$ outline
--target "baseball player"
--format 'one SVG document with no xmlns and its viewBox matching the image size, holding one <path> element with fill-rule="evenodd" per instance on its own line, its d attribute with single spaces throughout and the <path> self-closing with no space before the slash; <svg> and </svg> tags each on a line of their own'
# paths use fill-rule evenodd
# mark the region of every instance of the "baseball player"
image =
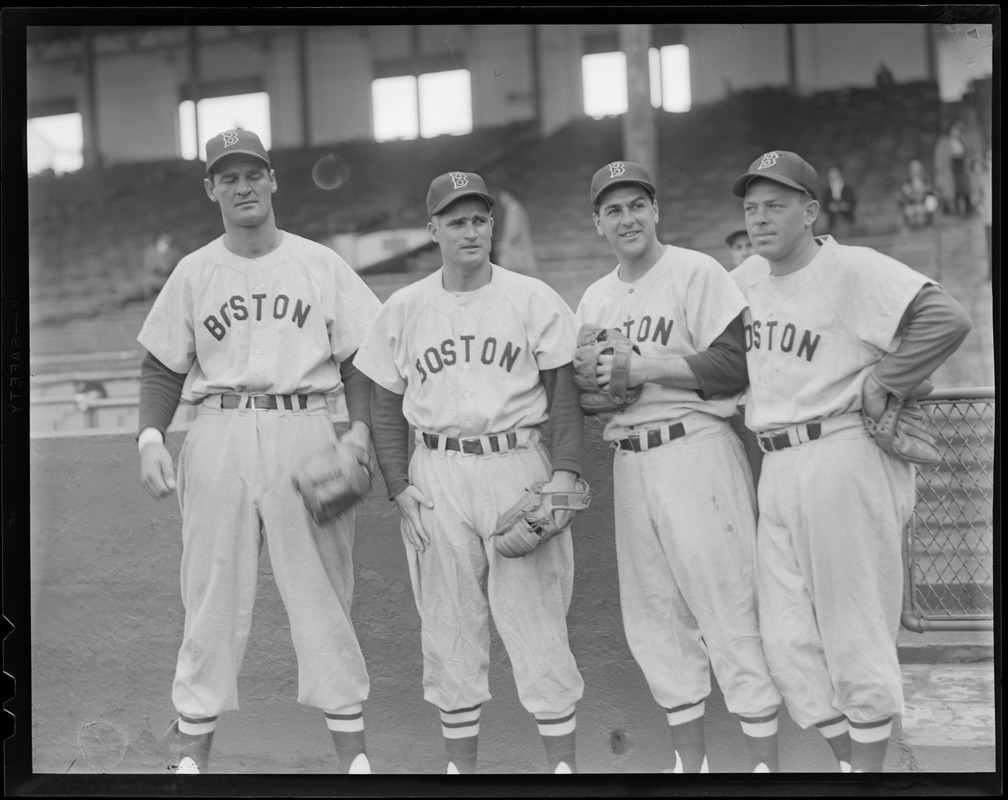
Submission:
<svg viewBox="0 0 1008 800">
<path fill-rule="evenodd" d="M 756 432 L 765 455 L 759 487 L 758 582 L 760 628 L 769 666 L 794 721 L 802 727 L 816 726 L 828 740 L 843 771 L 881 771 L 894 716 L 903 712 L 902 682 L 896 647 L 902 592 L 901 534 L 914 508 L 914 467 L 884 453 L 867 434 L 861 412 L 878 420 L 889 393 L 907 398 L 960 344 L 971 326 L 963 310 L 937 283 L 871 248 L 839 245 L 831 236 L 815 237 L 812 229 L 819 213 L 817 172 L 795 152 L 773 151 L 761 155 L 731 186 L 743 202 L 746 224 L 757 254 L 730 274 L 746 298 L 745 339 L 750 384 L 746 401 L 746 425 Z"/>
<path fill-rule="evenodd" d="M 181 260 L 155 301 L 137 339 L 147 351 L 141 377 L 139 439 L 142 485 L 157 499 L 176 489 L 183 518 L 181 582 L 186 621 L 173 684 L 181 773 L 205 772 L 218 715 L 238 707 L 237 680 L 250 628 L 262 541 L 266 542 L 279 591 L 288 613 L 298 662 L 299 702 L 323 709 L 343 773 L 371 772 L 365 748 L 362 704 L 369 692 L 369 678 L 349 615 L 354 585 L 351 558 L 355 521 L 353 510 L 322 526 L 314 523 L 293 487 L 291 475 L 300 459 L 336 439 L 326 397 L 344 387 L 350 425 L 344 437 L 362 447 L 370 447 L 369 414 L 370 381 L 353 367 L 352 357 L 381 304 L 348 264 L 328 248 L 277 228 L 271 199 L 278 182 L 269 157 L 256 133 L 230 129 L 208 140 L 205 191 L 220 208 L 225 233 Z M 180 398 L 200 406 L 180 452 L 177 477 L 163 438 Z"/>
<path fill-rule="evenodd" d="M 753 771 L 778 771 L 777 712 L 781 699 L 767 672 L 758 630 L 754 592 L 755 511 L 752 479 L 741 445 L 728 423 L 746 382 L 741 315 L 746 303 L 722 266 L 705 254 L 660 243 L 655 232 L 659 214 L 653 182 L 641 164 L 620 161 L 604 165 L 591 179 L 591 199 L 596 229 L 611 245 L 619 263 L 616 268 L 587 288 L 575 312 L 578 323 L 618 329 L 640 349 L 631 357 L 628 386 L 642 386 L 640 397 L 624 410 L 600 415 L 604 439 L 612 444 L 616 542 L 622 614 L 627 641 L 646 678 L 655 701 L 666 711 L 674 752 L 674 772 L 708 772 L 704 731 L 705 700 L 710 692 L 710 666 L 722 688 L 728 710 L 739 716 Z M 600 384 L 608 385 L 613 357 L 602 355 L 597 369 Z"/>
<path fill-rule="evenodd" d="M 422 632 L 424 698 L 439 709 L 450 774 L 475 772 L 482 705 L 488 701 L 489 618 L 491 614 L 510 658 L 520 701 L 536 720 L 552 773 L 575 773 L 575 707 L 583 692 L 583 681 L 569 647 L 566 620 L 572 590 L 573 558 L 570 530 L 553 538 L 522 558 L 503 558 L 489 541 L 499 517 L 535 482 L 546 482 L 545 490 L 570 491 L 581 471 L 583 424 L 571 363 L 576 342 L 573 313 L 564 300 L 539 279 L 505 270 L 489 261 L 495 200 L 478 174 L 454 171 L 434 178 L 427 194 L 428 228 L 444 259 L 441 269 L 391 295 L 356 355 L 356 366 L 374 381 L 372 410 L 375 449 L 390 495 L 397 505 Z M 541 442 L 546 423 L 552 438 L 552 458 Z M 409 426 L 415 430 L 415 451 L 407 461 Z"/>
<path fill-rule="evenodd" d="M 735 230 L 728 235 L 725 241 L 729 248 L 731 253 L 731 259 L 735 267 L 739 266 L 743 262 L 751 255 L 755 252 L 746 229 L 741 229 Z"/>
</svg>

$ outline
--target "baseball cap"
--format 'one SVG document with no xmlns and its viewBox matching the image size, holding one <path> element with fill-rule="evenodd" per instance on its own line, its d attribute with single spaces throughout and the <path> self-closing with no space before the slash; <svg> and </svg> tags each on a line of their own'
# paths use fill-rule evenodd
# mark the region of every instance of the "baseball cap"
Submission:
<svg viewBox="0 0 1008 800">
<path fill-rule="evenodd" d="M 794 189 L 807 192 L 813 199 L 817 199 L 816 187 L 819 183 L 819 177 L 815 169 L 797 154 L 786 151 L 770 151 L 757 158 L 750 166 L 748 172 L 738 177 L 732 184 L 732 193 L 739 197 L 744 197 L 749 182 L 756 178 L 763 178 L 780 183 Z"/>
<path fill-rule="evenodd" d="M 732 231 L 726 238 L 725 243 L 729 246 L 731 246 L 736 238 L 743 237 L 744 235 L 747 239 L 749 235 L 746 229 L 743 228 Z"/>
<path fill-rule="evenodd" d="M 594 210 L 601 194 L 612 186 L 629 183 L 635 183 L 643 186 L 654 200 L 656 191 L 650 177 L 644 167 L 640 163 L 625 161 L 616 161 L 608 164 L 599 169 L 593 176 L 591 184 L 591 203 Z"/>
<path fill-rule="evenodd" d="M 271 167 L 271 163 L 268 155 L 257 134 L 250 131 L 238 129 L 233 129 L 217 134 L 208 141 L 206 147 L 207 157 L 206 170 L 208 175 L 215 163 L 223 157 L 235 154 L 242 154 L 252 156 L 261 160 Z"/>
<path fill-rule="evenodd" d="M 465 197 L 473 195 L 481 197 L 491 208 L 497 203 L 494 197 L 489 194 L 484 180 L 477 174 L 469 172 L 448 172 L 437 177 L 431 182 L 426 200 L 428 216 L 433 217 L 451 204 Z"/>
</svg>

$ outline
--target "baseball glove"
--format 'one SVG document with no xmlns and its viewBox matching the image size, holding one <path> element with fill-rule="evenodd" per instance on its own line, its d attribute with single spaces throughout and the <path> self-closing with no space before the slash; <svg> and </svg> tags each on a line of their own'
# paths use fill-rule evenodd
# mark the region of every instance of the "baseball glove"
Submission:
<svg viewBox="0 0 1008 800">
<path fill-rule="evenodd" d="M 916 400 L 930 392 L 932 386 L 926 382 L 911 397 L 903 398 L 890 394 L 886 403 L 885 409 L 877 421 L 863 413 L 864 426 L 876 444 L 885 452 L 905 462 L 917 464 L 933 464 L 941 460 L 941 455 L 936 446 L 935 440 L 928 430 L 928 420 L 921 406 Z"/>
<path fill-rule="evenodd" d="M 579 402 L 585 415 L 622 411 L 641 396 L 642 386 L 628 387 L 630 361 L 632 352 L 640 353 L 639 348 L 617 329 L 605 329 L 590 325 L 583 325 L 579 333 L 574 361 L 575 381 L 580 391 Z M 596 374 L 598 358 L 604 354 L 611 354 L 614 358 L 609 384 L 605 389 L 599 386 Z"/>
<path fill-rule="evenodd" d="M 569 528 L 576 512 L 586 509 L 590 505 L 591 497 L 590 486 L 578 477 L 573 492 L 542 492 L 543 482 L 535 483 L 516 504 L 501 515 L 491 538 L 498 553 L 509 558 L 517 558 L 529 554 L 540 545 Z"/>
<path fill-rule="evenodd" d="M 368 452 L 355 444 L 338 441 L 311 455 L 301 463 L 292 475 L 293 484 L 302 497 L 307 509 L 317 524 L 324 524 L 360 502 L 370 491 L 373 479 L 373 471 Z"/>
</svg>

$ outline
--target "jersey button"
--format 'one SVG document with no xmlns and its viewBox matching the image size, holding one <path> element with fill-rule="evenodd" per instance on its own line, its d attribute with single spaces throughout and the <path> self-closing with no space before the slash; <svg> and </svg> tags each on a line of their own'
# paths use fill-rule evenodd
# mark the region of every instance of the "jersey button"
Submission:
<svg viewBox="0 0 1008 800">
<path fill-rule="evenodd" d="M 469 364 L 463 364 L 462 367 L 465 371 L 466 370 L 469 368 Z"/>
<path fill-rule="evenodd" d="M 470 392 L 466 391 L 463 396 L 467 398 L 470 397 Z"/>
<path fill-rule="evenodd" d="M 261 349 L 259 349 L 257 348 L 255 352 L 257 353 L 255 354 L 261 354 Z"/>
<path fill-rule="evenodd" d="M 631 287 L 628 291 L 629 294 L 633 294 L 634 293 L 634 289 L 632 288 Z"/>
</svg>

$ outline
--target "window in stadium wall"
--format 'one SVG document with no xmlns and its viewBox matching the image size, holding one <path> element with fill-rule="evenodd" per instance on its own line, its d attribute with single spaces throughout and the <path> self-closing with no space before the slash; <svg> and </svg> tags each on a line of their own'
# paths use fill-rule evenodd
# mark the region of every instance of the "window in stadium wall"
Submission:
<svg viewBox="0 0 1008 800">
<path fill-rule="evenodd" d="M 672 112 L 685 112 L 691 109 L 691 96 L 688 46 L 681 44 L 675 44 L 649 50 L 651 85 L 651 98 L 653 107 Z"/>
<path fill-rule="evenodd" d="M 582 59 L 584 114 L 596 119 L 625 114 L 628 109 L 627 71 L 625 54 L 619 51 L 586 54 Z M 685 112 L 691 109 L 691 98 L 688 48 L 682 43 L 649 49 L 650 71 L 650 93 L 653 106 L 671 112 Z"/>
<path fill-rule="evenodd" d="M 78 112 L 55 114 L 30 118 L 27 122 L 27 173 L 33 175 L 51 169 L 57 174 L 76 171 L 83 167 L 83 126 L 82 115 Z"/>
<path fill-rule="evenodd" d="M 593 53 L 582 56 L 582 75 L 584 112 L 587 116 L 597 119 L 625 114 L 628 109 L 628 96 L 626 58 L 624 53 L 620 51 Z"/>
<path fill-rule="evenodd" d="M 373 132 L 375 140 L 380 142 L 401 139 L 429 138 L 445 134 L 458 135 L 470 133 L 472 129 L 471 77 L 469 71 L 464 69 L 423 73 L 418 76 L 400 75 L 375 79 L 372 84 Z"/>
<path fill-rule="evenodd" d="M 205 160 L 206 140 L 211 136 L 229 129 L 251 130 L 257 133 L 267 151 L 272 147 L 271 136 L 269 97 L 265 91 L 253 93 L 202 98 L 196 106 L 192 100 L 185 100 L 179 104 L 179 141 L 181 157 L 188 160 Z M 197 113 L 198 117 L 198 136 L 201 141 L 197 142 Z"/>
</svg>

